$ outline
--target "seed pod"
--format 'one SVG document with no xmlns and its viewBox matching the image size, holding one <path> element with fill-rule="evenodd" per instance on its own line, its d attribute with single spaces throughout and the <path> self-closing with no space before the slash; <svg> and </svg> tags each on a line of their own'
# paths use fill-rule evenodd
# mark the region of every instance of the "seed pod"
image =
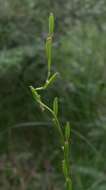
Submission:
<svg viewBox="0 0 106 190">
<path fill-rule="evenodd" d="M 40 96 L 35 89 L 31 86 L 30 87 L 31 91 L 33 96 L 36 101 L 40 101 Z"/>
<path fill-rule="evenodd" d="M 52 56 L 51 58 L 52 54 L 52 38 L 50 37 L 48 37 L 46 41 L 46 51 L 48 63 L 48 71 L 50 74 L 51 64 L 51 60 Z"/>
<path fill-rule="evenodd" d="M 54 17 L 53 13 L 50 13 L 49 20 L 49 35 L 52 35 L 54 31 Z"/>
<path fill-rule="evenodd" d="M 55 81 L 58 74 L 57 71 L 56 73 L 52 75 L 49 79 L 48 81 L 47 79 L 45 86 L 44 84 L 44 88 L 47 88 L 49 86 Z"/>
<path fill-rule="evenodd" d="M 70 126 L 69 122 L 67 122 L 65 128 L 65 138 L 68 142 L 69 141 L 70 135 Z"/>
<path fill-rule="evenodd" d="M 67 140 L 64 144 L 64 156 L 66 161 L 68 162 L 69 158 L 69 144 Z"/>
<path fill-rule="evenodd" d="M 55 97 L 53 103 L 53 110 L 56 116 L 57 116 L 58 112 L 58 99 L 59 98 Z"/>
</svg>

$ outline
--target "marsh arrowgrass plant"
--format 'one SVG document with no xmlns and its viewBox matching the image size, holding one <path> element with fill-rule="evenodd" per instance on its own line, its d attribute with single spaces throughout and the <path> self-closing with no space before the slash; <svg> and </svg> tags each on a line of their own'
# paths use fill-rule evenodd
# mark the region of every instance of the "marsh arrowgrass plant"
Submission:
<svg viewBox="0 0 106 190">
<path fill-rule="evenodd" d="M 58 110 L 59 112 L 58 105 L 58 98 L 56 97 L 54 97 L 53 106 L 52 108 L 43 102 L 43 98 L 41 96 L 39 92 L 46 89 L 50 86 L 52 85 L 52 84 L 56 79 L 58 75 L 58 73 L 51 74 L 52 56 L 52 46 L 53 42 L 54 26 L 54 16 L 52 12 L 49 17 L 49 31 L 48 35 L 46 39 L 46 45 L 45 43 L 46 48 L 47 64 L 48 69 L 47 76 L 47 77 L 44 84 L 42 86 L 35 88 L 31 86 L 30 87 L 34 99 L 39 105 L 43 111 L 47 110 L 51 115 L 54 126 L 56 129 L 58 133 L 60 141 L 61 148 L 63 153 L 62 168 L 65 179 L 66 186 L 66 190 L 72 190 L 72 183 L 70 175 L 70 163 L 69 159 L 70 135 L 70 125 L 68 121 L 64 127 L 61 126 L 58 116 Z"/>
</svg>

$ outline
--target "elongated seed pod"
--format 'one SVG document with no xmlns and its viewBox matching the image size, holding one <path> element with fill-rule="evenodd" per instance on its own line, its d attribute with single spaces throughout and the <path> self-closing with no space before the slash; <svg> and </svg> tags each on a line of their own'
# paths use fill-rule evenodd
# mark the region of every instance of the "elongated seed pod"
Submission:
<svg viewBox="0 0 106 190">
<path fill-rule="evenodd" d="M 69 160 L 69 144 L 67 140 L 64 144 L 64 157 L 68 164 Z"/>
<path fill-rule="evenodd" d="M 54 17 L 53 13 L 50 13 L 49 20 L 49 35 L 53 35 L 54 29 Z"/>
<path fill-rule="evenodd" d="M 40 101 L 40 95 L 36 92 L 35 87 L 34 89 L 31 85 L 30 87 L 33 97 L 36 101 Z"/>
<path fill-rule="evenodd" d="M 52 37 L 48 37 L 46 41 L 46 52 L 48 64 L 48 72 L 50 76 L 51 65 L 52 53 Z"/>
<path fill-rule="evenodd" d="M 49 79 L 48 81 L 47 79 L 45 86 L 44 84 L 44 88 L 49 88 L 47 87 L 51 86 L 52 83 L 55 82 L 56 78 L 58 74 L 57 71 L 56 73 L 52 75 Z"/>
</svg>

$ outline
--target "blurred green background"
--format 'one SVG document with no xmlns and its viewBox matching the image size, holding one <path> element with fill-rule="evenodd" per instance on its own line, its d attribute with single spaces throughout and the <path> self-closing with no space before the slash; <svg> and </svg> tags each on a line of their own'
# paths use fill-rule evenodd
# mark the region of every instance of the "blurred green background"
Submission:
<svg viewBox="0 0 106 190">
<path fill-rule="evenodd" d="M 70 156 L 72 172 L 73 190 L 106 190 L 106 73 L 105 75 L 106 67 L 106 0 L 45 0 L 0 0 L 0 190 L 60 190 L 64 190 L 64 179 L 61 173 L 61 164 L 62 156 L 59 143 L 58 136 L 54 130 L 49 115 L 41 111 L 40 107 L 34 102 L 28 85 L 38 86 L 44 82 L 47 71 L 47 61 L 45 55 L 45 41 L 48 31 L 48 17 L 51 10 L 55 15 L 55 35 L 53 53 L 53 63 L 52 70 L 60 73 L 59 78 L 52 87 L 42 94 L 46 102 L 52 105 L 53 97 L 58 95 L 59 99 L 60 119 L 63 124 L 68 120 L 71 124 L 72 128 L 72 137 L 71 152 Z"/>
</svg>

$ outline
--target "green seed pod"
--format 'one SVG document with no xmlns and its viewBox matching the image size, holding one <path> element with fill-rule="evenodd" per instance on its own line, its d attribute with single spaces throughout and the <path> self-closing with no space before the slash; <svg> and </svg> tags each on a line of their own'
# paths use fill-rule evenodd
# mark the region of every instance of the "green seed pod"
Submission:
<svg viewBox="0 0 106 190">
<path fill-rule="evenodd" d="M 55 81 L 58 74 L 57 71 L 56 73 L 52 75 L 49 79 L 48 81 L 47 79 L 45 86 L 44 84 L 44 88 L 48 88 L 48 86 L 49 86 Z"/>
<path fill-rule="evenodd" d="M 52 54 L 52 38 L 50 37 L 48 37 L 46 41 L 46 51 L 48 63 L 48 71 L 50 74 L 51 64 L 51 60 L 52 56 L 51 58 Z"/>
<path fill-rule="evenodd" d="M 34 89 L 31 85 L 30 87 L 31 91 L 33 96 L 36 101 L 40 101 L 40 95 L 36 92 L 35 87 Z"/>
<path fill-rule="evenodd" d="M 70 135 L 70 126 L 69 122 L 67 122 L 65 128 L 65 138 L 68 142 L 69 141 Z"/>
<path fill-rule="evenodd" d="M 67 164 L 65 160 L 63 160 L 62 163 L 62 167 L 65 178 L 67 178 L 68 175 Z"/>
<path fill-rule="evenodd" d="M 55 97 L 53 103 L 53 110 L 56 116 L 57 116 L 58 112 L 58 99 L 59 98 Z"/>
<path fill-rule="evenodd" d="M 54 29 L 54 17 L 53 13 L 50 13 L 49 20 L 49 35 L 53 35 Z"/>
<path fill-rule="evenodd" d="M 64 144 L 64 156 L 66 161 L 68 162 L 69 158 L 69 144 L 67 140 Z"/>
</svg>

